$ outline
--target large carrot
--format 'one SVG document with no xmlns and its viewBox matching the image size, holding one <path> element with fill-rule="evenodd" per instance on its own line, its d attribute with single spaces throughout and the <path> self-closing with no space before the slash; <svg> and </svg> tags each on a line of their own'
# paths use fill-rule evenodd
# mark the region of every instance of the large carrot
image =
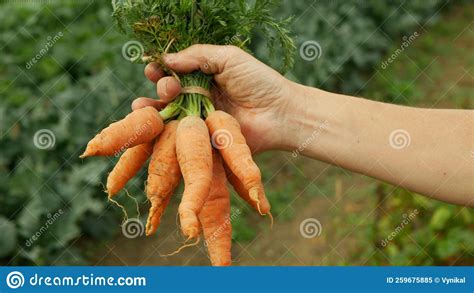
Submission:
<svg viewBox="0 0 474 293">
<path fill-rule="evenodd" d="M 132 177 L 136 175 L 136 174 L 145 163 L 152 153 L 153 147 L 153 142 L 149 142 L 147 143 L 141 144 L 126 150 L 122 155 L 117 163 L 113 169 L 108 176 L 106 185 L 107 191 L 109 198 L 112 197 L 120 191 Z"/>
<path fill-rule="evenodd" d="M 238 121 L 228 113 L 221 111 L 214 111 L 209 113 L 207 118 L 206 123 L 212 136 L 212 140 L 214 145 L 220 152 L 226 164 L 232 172 L 240 181 L 247 192 L 251 200 L 255 203 L 260 214 L 265 214 L 262 208 L 262 203 L 267 202 L 261 180 L 260 170 L 252 158 L 251 152 L 242 133 Z"/>
<path fill-rule="evenodd" d="M 176 148 L 177 156 L 185 184 L 184 192 L 179 207 L 179 214 L 182 232 L 188 239 L 198 237 L 200 230 L 198 215 L 209 193 L 212 177 L 212 149 L 208 130 L 204 121 L 200 118 L 196 116 L 187 116 L 180 121 L 176 133 Z"/>
<path fill-rule="evenodd" d="M 163 130 L 163 122 L 158 110 L 152 107 L 146 107 L 134 111 L 121 120 L 111 124 L 95 136 L 88 144 L 85 151 L 80 157 L 81 158 L 92 156 L 108 156 L 120 153 L 119 152 L 137 145 L 151 141 Z"/>
<path fill-rule="evenodd" d="M 153 150 L 153 154 L 148 169 L 148 176 L 146 189 L 146 193 L 151 205 L 146 226 L 146 236 L 153 235 L 159 226 L 161 217 L 170 199 L 181 179 L 181 175 L 176 153 L 176 130 L 178 125 L 178 121 L 174 120 L 166 123 L 164 130 L 156 141 Z"/>
<path fill-rule="evenodd" d="M 213 162 L 213 172 L 212 183 L 209 195 L 199 215 L 199 219 L 201 223 L 205 240 L 209 255 L 213 266 L 227 266 L 231 265 L 231 252 L 232 230 L 230 219 L 230 195 L 226 183 L 227 182 L 222 160 L 218 152 L 213 150 L 212 158 Z"/>
<path fill-rule="evenodd" d="M 259 211 L 259 207 L 262 214 L 268 214 L 270 211 L 270 205 L 266 197 L 267 196 L 262 197 L 260 200 L 260 205 L 258 206 L 256 201 L 252 200 L 250 197 L 248 192 L 240 181 L 232 172 L 228 167 L 224 165 L 225 170 L 228 181 L 230 182 L 237 194 L 249 204 L 256 210 Z"/>
</svg>

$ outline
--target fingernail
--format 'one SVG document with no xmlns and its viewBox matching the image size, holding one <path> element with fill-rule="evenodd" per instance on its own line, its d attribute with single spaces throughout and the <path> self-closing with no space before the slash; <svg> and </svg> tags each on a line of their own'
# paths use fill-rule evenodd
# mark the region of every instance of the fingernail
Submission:
<svg viewBox="0 0 474 293">
<path fill-rule="evenodd" d="M 176 59 L 176 54 L 174 53 L 169 53 L 171 54 L 166 54 L 163 59 L 164 59 L 164 62 L 168 64 L 173 63 Z"/>
<path fill-rule="evenodd" d="M 168 97 L 168 84 L 169 80 L 167 79 L 166 78 L 165 84 L 164 88 L 165 87 L 164 95 L 167 97 Z"/>
</svg>

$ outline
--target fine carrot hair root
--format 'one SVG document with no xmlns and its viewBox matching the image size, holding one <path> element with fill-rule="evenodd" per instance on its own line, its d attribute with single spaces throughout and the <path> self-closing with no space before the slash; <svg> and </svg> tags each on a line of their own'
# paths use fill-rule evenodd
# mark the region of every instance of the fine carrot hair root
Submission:
<svg viewBox="0 0 474 293">
<path fill-rule="evenodd" d="M 217 147 L 223 158 L 226 164 L 232 172 L 239 180 L 242 184 L 244 188 L 248 192 L 248 196 L 255 204 L 260 214 L 265 215 L 262 205 L 265 201 L 267 202 L 261 178 L 261 174 L 259 168 L 253 160 L 251 152 L 241 131 L 240 125 L 236 119 L 228 113 L 221 111 L 216 111 L 209 113 L 206 123 L 212 136 L 220 132 L 230 136 L 229 141 L 227 145 Z M 219 136 L 214 139 L 218 140 Z"/>
<path fill-rule="evenodd" d="M 106 189 L 109 197 L 112 197 L 118 193 L 126 184 L 133 176 L 135 176 L 151 155 L 153 148 L 153 142 L 149 142 L 147 143 L 141 144 L 126 150 L 122 155 L 117 163 L 113 169 L 108 175 Z"/>
<path fill-rule="evenodd" d="M 174 251 L 168 254 L 160 254 L 161 257 L 167 257 L 175 255 L 182 251 L 185 248 L 195 246 L 200 243 L 200 239 L 199 235 L 198 235 L 193 243 L 186 244 L 187 240 L 184 244 Z"/>
<path fill-rule="evenodd" d="M 119 203 L 110 197 L 109 196 L 108 200 L 117 206 L 121 209 L 124 215 L 124 220 L 123 218 L 122 224 L 126 222 L 127 221 L 129 217 L 128 218 L 128 214 L 124 206 Z"/>
<path fill-rule="evenodd" d="M 92 156 L 108 156 L 115 155 L 124 150 L 152 140 L 163 130 L 163 121 L 158 111 L 153 107 L 148 106 L 134 111 L 121 120 L 113 123 L 99 133 L 88 143 L 85 152 L 79 157 L 82 158 Z"/>
<path fill-rule="evenodd" d="M 148 176 L 146 188 L 146 193 L 151 205 L 146 225 L 146 236 L 153 235 L 159 226 L 161 217 L 181 179 L 181 174 L 176 153 L 176 133 L 178 121 L 174 120 L 167 123 L 162 133 L 155 143 L 151 160 L 148 169 Z"/>
<path fill-rule="evenodd" d="M 232 228 L 230 220 L 230 196 L 226 182 L 227 182 L 222 160 L 218 152 L 213 149 L 213 172 L 212 183 L 209 195 L 199 215 L 199 219 L 201 223 L 203 231 L 206 246 L 213 266 L 227 266 L 231 265 L 231 254 L 232 232 Z"/>
<path fill-rule="evenodd" d="M 140 216 L 140 212 L 138 200 L 129 193 L 128 190 L 124 189 L 125 192 L 127 197 L 128 197 L 133 200 L 135 204 L 136 212 L 137 216 L 135 217 L 139 218 Z"/>
<path fill-rule="evenodd" d="M 200 230 L 198 215 L 209 193 L 212 179 L 212 149 L 208 130 L 204 121 L 200 118 L 196 116 L 188 116 L 180 120 L 176 133 L 176 151 L 179 164 L 184 179 L 185 185 L 182 200 L 178 208 L 182 232 L 188 239 L 198 237 Z"/>
</svg>

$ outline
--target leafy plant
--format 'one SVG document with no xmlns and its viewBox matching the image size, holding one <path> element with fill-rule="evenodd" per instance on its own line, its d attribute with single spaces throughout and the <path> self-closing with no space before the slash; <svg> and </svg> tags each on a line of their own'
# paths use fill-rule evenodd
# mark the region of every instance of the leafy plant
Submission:
<svg viewBox="0 0 474 293">
<path fill-rule="evenodd" d="M 147 62 L 154 61 L 161 62 L 162 56 L 166 53 L 176 52 L 195 44 L 233 45 L 244 48 L 250 41 L 252 33 L 256 28 L 260 28 L 265 34 L 270 36 L 267 44 L 272 52 L 277 38 L 284 51 L 284 64 L 286 69 L 292 66 L 294 45 L 287 29 L 288 20 L 278 21 L 272 16 L 271 8 L 274 1 L 266 0 L 256 1 L 252 4 L 246 0 L 225 1 L 221 0 L 209 0 L 195 1 L 191 0 L 175 1 L 163 1 L 141 0 L 132 1 L 112 0 L 113 15 L 121 31 L 131 37 L 139 40 L 145 48 L 145 56 L 141 59 Z M 165 119 L 172 118 L 181 114 L 194 113 L 205 115 L 214 108 L 209 98 L 197 93 L 186 93 L 180 95 L 176 101 L 169 104 L 161 113 Z M 210 89 L 210 78 L 202 73 L 197 73 L 184 75 L 180 79 L 183 86 L 198 86 L 205 89 Z"/>
</svg>

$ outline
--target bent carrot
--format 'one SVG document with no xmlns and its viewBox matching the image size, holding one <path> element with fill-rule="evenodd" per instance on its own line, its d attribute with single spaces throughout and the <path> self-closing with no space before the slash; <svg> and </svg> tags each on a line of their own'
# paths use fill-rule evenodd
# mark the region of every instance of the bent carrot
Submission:
<svg viewBox="0 0 474 293">
<path fill-rule="evenodd" d="M 152 153 L 153 147 L 153 142 L 149 142 L 147 143 L 141 144 L 126 150 L 122 155 L 117 163 L 113 169 L 108 175 L 106 187 L 109 198 L 113 197 L 116 194 L 121 190 L 132 177 L 136 175 L 136 174 L 145 163 L 148 159 Z"/>
<path fill-rule="evenodd" d="M 174 120 L 166 123 L 164 130 L 156 141 L 153 148 L 153 152 L 148 169 L 148 176 L 146 189 L 146 193 L 151 205 L 146 225 L 146 235 L 149 236 L 156 232 L 159 226 L 161 217 L 181 179 L 181 174 L 176 153 L 176 130 L 178 125 L 178 121 Z"/>
<path fill-rule="evenodd" d="M 202 226 L 206 246 L 213 266 L 227 266 L 231 265 L 231 254 L 232 228 L 230 220 L 230 195 L 226 183 L 227 182 L 222 160 L 218 152 L 214 149 L 212 153 L 213 169 L 212 183 L 209 195 L 199 215 L 199 220 Z"/>
<path fill-rule="evenodd" d="M 146 107 L 134 111 L 121 120 L 111 124 L 100 132 L 88 143 L 85 152 L 79 157 L 82 158 L 92 156 L 108 156 L 116 154 L 128 148 L 144 143 L 148 142 L 155 138 L 163 129 L 163 121 L 158 111 L 152 107 Z"/>
<path fill-rule="evenodd" d="M 242 133 L 238 121 L 228 113 L 221 111 L 214 111 L 209 113 L 206 122 L 210 132 L 213 137 L 213 141 L 219 141 L 219 135 L 231 136 L 226 138 L 228 144 L 221 146 L 216 146 L 223 158 L 226 164 L 232 172 L 240 181 L 244 187 L 252 201 L 254 201 L 260 214 L 265 214 L 262 209 L 262 203 L 266 201 L 265 194 L 261 180 L 261 176 L 259 168 L 253 160 L 250 150 Z"/>
<path fill-rule="evenodd" d="M 224 166 L 225 170 L 227 178 L 227 179 L 231 184 L 238 195 L 257 211 L 259 211 L 259 207 L 257 206 L 257 202 L 251 199 L 248 192 L 240 181 L 225 164 Z M 269 214 L 271 208 L 270 204 L 267 199 L 264 195 L 260 200 L 260 210 L 262 214 Z"/>
<path fill-rule="evenodd" d="M 185 184 L 183 196 L 178 210 L 179 214 L 182 232 L 188 239 L 198 237 L 200 230 L 198 215 L 209 193 L 212 177 L 212 149 L 208 130 L 203 120 L 196 116 L 187 116 L 180 121 L 176 133 L 176 148 L 177 156 Z"/>
</svg>

